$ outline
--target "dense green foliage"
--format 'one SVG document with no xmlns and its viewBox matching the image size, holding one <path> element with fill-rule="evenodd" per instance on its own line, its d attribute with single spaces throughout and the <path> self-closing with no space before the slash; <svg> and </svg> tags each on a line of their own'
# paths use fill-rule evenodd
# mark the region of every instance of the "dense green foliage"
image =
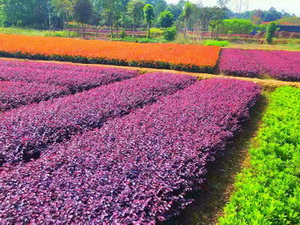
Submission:
<svg viewBox="0 0 300 225">
<path fill-rule="evenodd" d="M 174 26 L 167 28 L 164 32 L 164 37 L 167 41 L 171 41 L 175 40 L 177 33 L 177 28 Z"/>
<path fill-rule="evenodd" d="M 276 23 L 274 22 L 272 22 L 268 24 L 266 31 L 266 40 L 268 44 L 272 44 L 276 29 Z"/>
<path fill-rule="evenodd" d="M 250 34 L 254 27 L 251 21 L 250 20 L 240 19 L 225 19 L 225 21 L 224 19 L 220 25 L 219 30 L 219 32 L 222 34 Z"/>
<path fill-rule="evenodd" d="M 51 7 L 50 0 L 3 0 L 0 1 L 1 9 L 0 15 L 2 16 L 1 21 L 3 26 L 30 26 L 34 28 L 44 28 L 49 26 L 49 8 Z"/>
<path fill-rule="evenodd" d="M 238 176 L 235 185 L 236 190 L 225 208 L 225 215 L 220 218 L 220 225 L 227 225 L 237 224 L 242 225 L 275 225 L 300 224 L 300 218 L 300 137 L 299 133 L 300 127 L 300 89 L 289 87 L 283 87 L 271 94 L 269 106 L 262 122 L 262 126 L 257 137 L 257 143 L 250 149 L 251 166 L 245 169 Z"/>
</svg>

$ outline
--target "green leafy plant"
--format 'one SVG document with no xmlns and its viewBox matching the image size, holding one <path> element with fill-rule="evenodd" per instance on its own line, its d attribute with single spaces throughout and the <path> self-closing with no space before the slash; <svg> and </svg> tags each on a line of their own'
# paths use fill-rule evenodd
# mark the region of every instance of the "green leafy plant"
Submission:
<svg viewBox="0 0 300 225">
<path fill-rule="evenodd" d="M 126 37 L 126 33 L 124 29 L 122 29 L 120 36 L 121 38 L 125 38 Z"/>
<path fill-rule="evenodd" d="M 170 11 L 166 10 L 162 12 L 161 13 L 158 19 L 158 23 L 160 27 L 168 28 L 169 27 L 173 26 L 174 22 L 174 16 Z"/>
<path fill-rule="evenodd" d="M 262 126 L 257 137 L 255 145 L 250 149 L 251 165 L 249 168 L 245 168 L 238 176 L 235 185 L 236 190 L 224 210 L 225 214 L 219 219 L 220 225 L 230 225 L 234 224 L 245 225 L 253 224 L 262 225 L 284 225 L 288 224 L 293 225 L 299 224 L 300 212 L 300 144 L 300 138 L 299 134 L 300 126 L 300 107 L 299 103 L 300 95 L 300 89 L 289 87 L 283 87 L 276 90 L 270 97 L 270 104 L 264 117 Z"/>
</svg>

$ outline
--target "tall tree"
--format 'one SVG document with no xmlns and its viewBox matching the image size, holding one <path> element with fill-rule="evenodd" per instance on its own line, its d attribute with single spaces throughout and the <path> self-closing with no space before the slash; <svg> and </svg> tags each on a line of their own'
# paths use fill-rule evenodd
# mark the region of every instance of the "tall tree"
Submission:
<svg viewBox="0 0 300 225">
<path fill-rule="evenodd" d="M 90 20 L 92 16 L 93 10 L 92 6 L 92 2 L 89 0 L 75 0 L 74 3 L 74 18 L 77 22 L 81 23 L 82 27 L 82 34 L 83 38 L 85 37 L 84 26 L 84 24 L 88 23 Z"/>
<path fill-rule="evenodd" d="M 74 2 L 71 0 L 52 0 L 51 4 L 52 4 L 54 11 L 62 18 L 63 22 L 64 29 L 65 27 L 65 23 L 68 31 L 68 35 L 70 38 L 70 34 L 69 23 L 70 19 L 73 14 L 74 6 Z"/>
<path fill-rule="evenodd" d="M 273 39 L 275 34 L 276 28 L 276 23 L 274 22 L 270 22 L 267 27 L 266 32 L 266 40 L 268 44 L 272 44 L 273 43 Z"/>
<path fill-rule="evenodd" d="M 150 28 L 155 17 L 154 11 L 154 7 L 150 4 L 146 4 L 148 5 L 145 5 L 143 9 L 144 13 L 144 17 L 147 23 L 147 38 L 150 38 Z"/>
<path fill-rule="evenodd" d="M 135 28 L 137 25 L 142 23 L 143 17 L 143 9 L 145 5 L 145 3 L 143 1 L 139 0 L 132 0 L 134 1 L 130 1 L 127 6 L 127 13 L 131 19 L 132 21 L 132 25 L 133 33 L 135 32 Z"/>
<path fill-rule="evenodd" d="M 184 9 L 182 13 L 183 18 L 184 18 L 185 34 L 184 33 L 185 37 L 186 38 L 187 38 L 188 28 L 188 21 L 191 16 L 193 12 L 193 4 L 188 2 L 187 1 L 184 5 Z"/>
</svg>

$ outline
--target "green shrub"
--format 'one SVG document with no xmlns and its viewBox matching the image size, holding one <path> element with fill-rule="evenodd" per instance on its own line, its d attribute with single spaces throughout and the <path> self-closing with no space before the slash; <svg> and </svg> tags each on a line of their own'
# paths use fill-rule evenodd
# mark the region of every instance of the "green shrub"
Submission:
<svg viewBox="0 0 300 225">
<path fill-rule="evenodd" d="M 225 19 L 224 21 L 223 19 L 221 24 L 220 22 L 219 30 L 220 34 L 249 34 L 253 31 L 254 27 L 254 26 L 250 20 L 242 19 Z"/>
<path fill-rule="evenodd" d="M 160 27 L 161 27 L 167 28 L 173 26 L 174 22 L 174 15 L 168 10 L 164 10 L 166 11 L 161 12 L 157 22 Z"/>
<path fill-rule="evenodd" d="M 175 40 L 177 33 L 177 29 L 174 25 L 173 27 L 170 27 L 165 30 L 163 36 L 164 34 L 164 38 L 168 41 L 172 41 Z"/>
<path fill-rule="evenodd" d="M 220 225 L 231 225 L 235 224 L 244 225 L 300 225 L 300 137 L 299 133 L 300 129 L 300 89 L 289 87 L 283 87 L 276 90 L 270 97 L 270 104 L 263 118 L 263 122 L 256 141 L 255 146 L 250 149 L 251 166 L 243 170 L 237 177 L 235 185 L 236 190 L 224 210 L 225 214 L 219 219 Z"/>
<path fill-rule="evenodd" d="M 205 40 L 207 41 L 204 41 L 204 45 L 211 46 L 216 46 L 225 47 L 230 45 L 231 44 L 227 41 L 210 40 L 209 40 Z"/>
</svg>

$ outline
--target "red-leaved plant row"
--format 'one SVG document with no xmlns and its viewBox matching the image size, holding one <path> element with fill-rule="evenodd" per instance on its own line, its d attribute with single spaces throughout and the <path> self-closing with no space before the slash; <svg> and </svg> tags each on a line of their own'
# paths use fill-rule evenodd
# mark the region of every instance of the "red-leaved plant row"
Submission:
<svg viewBox="0 0 300 225">
<path fill-rule="evenodd" d="M 242 76 L 257 77 L 264 75 L 270 76 L 270 77 L 281 80 L 294 81 L 300 81 L 300 52 L 278 51 L 249 50 L 231 49 L 224 49 L 222 52 L 220 62 L 220 71 L 225 74 L 230 75 Z"/>
<path fill-rule="evenodd" d="M 221 79 L 215 79 L 198 82 L 186 89 L 161 99 L 154 104 L 147 106 L 121 118 L 117 118 L 108 122 L 101 128 L 76 136 L 70 141 L 66 143 L 53 145 L 37 160 L 16 167 L 11 171 L 1 173 L 0 211 L 0 221 L 15 224 L 21 223 L 70 224 L 154 224 L 159 220 L 164 220 L 189 204 L 192 200 L 183 198 L 186 192 L 199 187 L 204 182 L 207 164 L 215 159 L 218 153 L 222 152 L 234 135 L 249 116 L 249 108 L 254 105 L 260 94 L 260 89 L 256 84 L 244 81 Z"/>
<path fill-rule="evenodd" d="M 42 101 L 48 100 L 54 98 L 67 94 L 70 91 L 65 87 L 63 87 L 45 84 L 31 83 L 20 82 L 0 81 L 0 113 L 20 106 Z"/>
<path fill-rule="evenodd" d="M 31 82 L 44 83 L 48 84 L 53 85 L 63 86 L 69 89 L 70 92 L 74 94 L 74 93 L 93 88 L 106 84 L 131 78 L 136 76 L 139 74 L 137 70 L 132 70 L 109 68 L 89 68 L 82 66 L 82 68 L 78 66 L 70 66 L 62 67 L 61 65 L 56 67 L 52 64 L 46 63 L 33 63 L 33 66 L 27 66 L 11 61 L 1 65 L 0 63 L 0 80 L 13 81 Z M 31 64 L 28 61 L 27 64 Z M 34 66 L 39 65 L 36 67 Z"/>
<path fill-rule="evenodd" d="M 148 74 L 120 82 L 104 86 L 85 92 L 66 97 L 21 107 L 21 108 L 6 112 L 0 116 L 0 166 L 6 162 L 19 162 L 23 160 L 27 161 L 33 158 L 38 158 L 42 150 L 50 143 L 59 142 L 69 139 L 72 135 L 101 126 L 106 120 L 116 117 L 122 116 L 129 113 L 134 109 L 156 101 L 159 96 L 172 94 L 196 82 L 197 78 L 185 75 L 165 74 L 156 73 L 158 74 Z"/>
</svg>

